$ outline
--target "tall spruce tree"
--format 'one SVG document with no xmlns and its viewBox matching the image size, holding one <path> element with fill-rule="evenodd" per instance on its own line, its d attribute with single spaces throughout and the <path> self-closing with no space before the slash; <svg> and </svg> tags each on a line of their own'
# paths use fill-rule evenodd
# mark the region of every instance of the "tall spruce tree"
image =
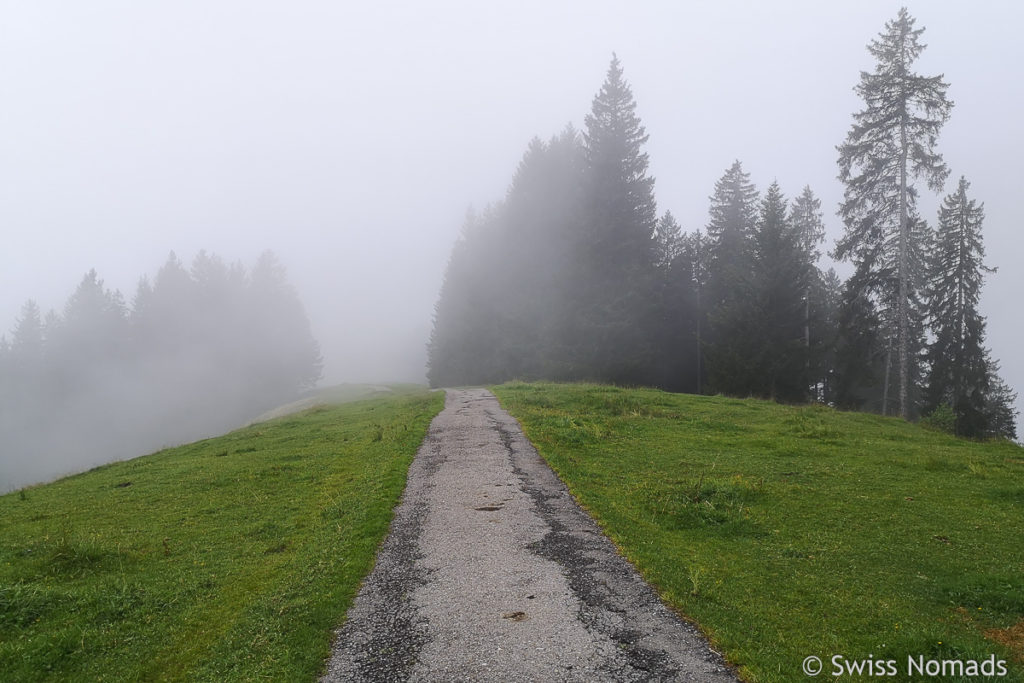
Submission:
<svg viewBox="0 0 1024 683">
<path fill-rule="evenodd" d="M 471 212 L 451 255 L 435 311 L 434 325 L 428 348 L 428 378 L 433 386 L 498 382 L 514 378 L 578 379 L 589 377 L 576 352 L 582 343 L 577 337 L 578 299 L 585 296 L 589 273 L 578 257 L 586 243 L 581 216 L 584 160 L 579 134 L 570 126 L 546 143 L 537 138 L 531 141 L 518 167 L 504 201 L 478 215 Z"/>
<path fill-rule="evenodd" d="M 714 193 L 710 198 L 709 221 L 706 229 L 708 256 L 708 304 L 711 309 L 725 301 L 733 290 L 733 283 L 744 273 L 749 272 L 752 235 L 758 219 L 758 209 L 759 195 L 748 174 L 743 171 L 741 162 L 737 160 L 732 165 L 715 184 Z"/>
<path fill-rule="evenodd" d="M 578 258 L 584 239 L 581 233 L 581 216 L 584 164 L 582 139 L 571 125 L 545 143 L 534 140 L 516 172 L 502 208 L 501 232 L 496 262 L 490 277 L 502 280 L 497 294 L 504 311 L 503 363 L 507 366 L 508 378 L 535 379 L 572 379 L 576 370 L 576 360 L 572 345 L 576 290 L 574 283 L 580 280 Z"/>
<path fill-rule="evenodd" d="M 847 280 L 842 289 L 836 319 L 836 336 L 834 346 L 834 363 L 831 376 L 831 394 L 833 402 L 840 408 L 852 410 L 870 410 L 884 413 L 884 403 L 881 390 L 885 368 L 885 343 L 881 338 L 881 320 L 876 306 L 868 294 L 868 288 L 863 284 L 864 273 L 857 271 Z"/>
<path fill-rule="evenodd" d="M 863 72 L 856 90 L 866 107 L 854 115 L 854 123 L 844 143 L 839 148 L 840 178 L 846 186 L 840 212 L 847 230 L 835 249 L 836 258 L 854 261 L 860 275 L 857 282 L 866 289 L 852 298 L 868 293 L 880 303 L 880 319 L 892 327 L 885 334 L 894 343 L 898 362 L 900 415 L 911 416 L 910 388 L 913 374 L 913 301 L 915 284 L 911 266 L 921 248 L 914 240 L 917 191 L 912 181 L 922 177 L 930 189 L 940 192 L 948 171 L 935 146 L 940 129 L 949 116 L 952 103 L 945 97 L 948 86 L 940 76 L 924 77 L 913 72 L 912 66 L 926 45 L 919 41 L 924 29 L 914 29 L 914 20 L 903 7 L 895 20 L 888 22 L 880 36 L 867 47 L 877 62 L 873 73 Z"/>
<path fill-rule="evenodd" d="M 812 250 L 819 239 L 816 227 L 810 219 L 794 225 L 787 210 L 787 202 L 776 181 L 769 187 L 761 204 L 760 217 L 754 235 L 755 270 L 757 286 L 758 316 L 761 320 L 760 356 L 761 378 L 760 395 L 789 402 L 801 402 L 807 399 L 810 382 L 809 313 L 810 289 L 816 274 Z"/>
<path fill-rule="evenodd" d="M 737 159 L 716 183 L 710 200 L 709 221 L 706 230 L 706 270 L 700 305 L 701 316 L 705 324 L 701 325 L 701 341 L 704 364 L 701 372 L 706 373 L 711 390 L 737 394 L 750 392 L 744 380 L 751 370 L 745 369 L 748 359 L 738 350 L 746 348 L 747 343 L 744 316 L 751 303 L 750 296 L 753 289 L 753 235 L 758 218 L 758 192 Z"/>
<path fill-rule="evenodd" d="M 933 410 L 944 403 L 950 407 L 954 415 L 956 433 L 963 436 L 980 437 L 999 433 L 1002 421 L 993 407 L 999 403 L 995 373 L 984 345 L 985 321 L 977 309 L 985 272 L 995 272 L 983 264 L 985 254 L 981 233 L 985 209 L 968 196 L 969 182 L 962 176 L 956 191 L 946 197 L 939 212 L 937 237 L 932 257 L 929 290 L 929 311 L 934 339 L 928 350 L 931 367 L 926 394 L 926 410 Z"/>
<path fill-rule="evenodd" d="M 617 56 L 613 55 L 605 80 L 592 103 L 591 111 L 585 118 L 584 144 L 587 167 L 588 200 L 590 211 L 588 228 L 592 252 L 601 260 L 614 264 L 624 278 L 650 266 L 654 259 L 654 246 L 652 239 L 656 224 L 656 205 L 653 193 L 654 179 L 647 175 L 648 157 L 642 146 L 648 141 L 648 136 L 636 113 L 636 103 Z"/>
<path fill-rule="evenodd" d="M 655 361 L 649 383 L 673 391 L 695 391 L 694 370 L 694 341 L 695 284 L 693 280 L 693 259 L 688 253 L 690 246 L 690 237 L 682 234 L 680 227 L 670 212 L 666 211 L 658 223 L 655 236 L 657 248 L 657 299 L 655 303 L 657 313 L 653 332 L 656 349 Z"/>
<path fill-rule="evenodd" d="M 428 347 L 428 379 L 433 387 L 503 381 L 495 356 L 500 340 L 495 307 L 490 299 L 491 281 L 488 275 L 495 265 L 492 248 L 497 222 L 496 211 L 491 209 L 480 215 L 473 211 L 468 211 L 461 233 L 452 250 L 435 310 L 434 323 Z"/>
<path fill-rule="evenodd" d="M 820 200 L 814 194 L 809 185 L 805 187 L 802 192 L 794 201 L 791 208 L 790 222 L 798 238 L 801 249 L 810 260 L 812 265 L 816 270 L 816 264 L 821 255 L 820 244 L 824 240 L 825 232 Z M 804 293 L 805 301 L 805 346 L 810 350 L 811 338 L 811 288 L 813 280 L 809 279 Z"/>
<path fill-rule="evenodd" d="M 120 293 L 106 288 L 94 268 L 85 275 L 76 290 L 67 301 L 59 325 L 50 336 L 53 356 L 51 360 L 72 383 L 82 382 L 86 384 L 107 365 L 115 366 L 127 354 L 128 330 L 129 324 L 127 307 Z"/>
<path fill-rule="evenodd" d="M 20 363 L 37 363 L 42 359 L 44 344 L 44 328 L 41 312 L 36 302 L 30 299 L 22 306 L 20 315 L 12 334 L 10 349 Z"/>
<path fill-rule="evenodd" d="M 984 436 L 1017 440 L 1016 423 L 1019 413 L 1014 406 L 1018 395 L 999 376 L 999 362 L 989 359 L 989 388 L 985 403 L 985 410 L 987 426 L 987 432 Z"/>
<path fill-rule="evenodd" d="M 616 382 L 625 384 L 658 383 L 659 305 L 666 273 L 678 248 L 678 227 L 669 215 L 658 224 L 651 177 L 647 176 L 648 157 L 642 148 L 647 139 L 618 59 L 614 55 L 604 84 L 595 96 L 582 138 L 571 127 L 548 143 L 535 139 L 524 156 L 505 199 L 481 220 L 471 220 L 452 253 L 437 306 L 429 347 L 428 376 L 433 385 L 493 382 L 514 377 Z"/>
<path fill-rule="evenodd" d="M 670 211 L 666 211 L 657 222 L 655 230 L 655 263 L 659 269 L 667 269 L 682 252 L 683 248 L 683 236 L 680 226 Z"/>
<path fill-rule="evenodd" d="M 653 341 L 656 242 L 654 238 L 657 216 L 653 191 L 654 179 L 647 175 L 648 155 L 642 150 L 649 137 L 636 114 L 636 104 L 617 57 L 613 55 L 606 77 L 585 120 L 586 195 L 585 246 L 582 256 L 585 267 L 579 289 L 581 322 L 578 348 L 591 378 L 627 384 L 640 383 L 649 377 L 654 360 Z"/>
<path fill-rule="evenodd" d="M 806 304 L 814 269 L 805 241 L 806 236 L 796 229 L 790 219 L 786 200 L 777 183 L 772 183 L 760 204 L 758 219 L 750 237 L 750 272 L 737 273 L 731 283 L 732 292 L 714 311 L 711 318 L 715 332 L 716 343 L 709 351 L 710 370 L 714 388 L 725 393 L 756 396 L 793 402 L 806 401 L 809 387 L 809 350 L 805 342 Z"/>
<path fill-rule="evenodd" d="M 670 390 L 701 394 L 706 384 L 706 365 L 704 361 L 704 338 L 707 333 L 706 294 L 708 271 L 708 239 L 700 230 L 683 235 L 679 253 L 673 261 L 668 274 L 669 285 L 664 310 L 667 324 L 671 331 L 672 346 L 666 381 L 661 385 Z"/>
</svg>

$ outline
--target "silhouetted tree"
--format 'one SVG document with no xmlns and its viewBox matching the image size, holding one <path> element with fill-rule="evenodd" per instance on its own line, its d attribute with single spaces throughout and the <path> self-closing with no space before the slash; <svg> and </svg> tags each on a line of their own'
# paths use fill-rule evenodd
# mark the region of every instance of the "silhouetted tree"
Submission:
<svg viewBox="0 0 1024 683">
<path fill-rule="evenodd" d="M 833 379 L 833 400 L 837 406 L 845 409 L 883 412 L 882 399 L 882 386 L 886 363 L 885 343 L 880 334 L 881 322 L 877 309 L 860 281 L 864 276 L 856 271 L 844 284 L 838 312 Z"/>
<path fill-rule="evenodd" d="M 840 178 L 846 186 L 841 212 L 847 230 L 835 249 L 836 258 L 853 260 L 860 274 L 856 281 L 868 295 L 877 296 L 890 345 L 894 345 L 898 362 L 899 412 L 905 417 L 912 416 L 911 386 L 914 380 L 915 348 L 922 342 L 914 336 L 914 294 L 921 282 L 915 282 L 912 261 L 919 259 L 924 247 L 913 239 L 918 221 L 914 214 L 917 192 L 912 179 L 923 176 L 931 190 L 940 191 L 948 172 L 934 145 L 953 104 L 946 98 L 947 85 L 940 76 L 925 77 L 912 72 L 913 64 L 925 46 L 918 41 L 924 29 L 914 29 L 914 20 L 904 8 L 868 48 L 877 61 L 874 73 L 862 72 L 856 91 L 865 101 L 865 109 L 854 115 L 854 124 L 839 151 Z"/>
<path fill-rule="evenodd" d="M 786 201 L 777 183 L 772 183 L 761 204 L 760 217 L 753 239 L 756 285 L 757 317 L 759 321 L 758 348 L 760 372 L 757 378 L 761 383 L 757 395 L 792 402 L 807 401 L 810 383 L 809 308 L 810 290 L 816 276 L 813 247 L 817 239 L 814 225 L 810 221 L 794 224 L 790 219 Z"/>
<path fill-rule="evenodd" d="M 752 253 L 751 241 L 758 214 L 758 193 L 749 176 L 742 168 L 741 162 L 737 160 L 715 184 L 714 192 L 710 199 L 709 221 L 706 232 L 708 243 L 708 273 L 707 277 L 708 307 L 712 309 L 726 302 L 733 294 L 733 284 L 744 272 L 749 272 Z"/>
<path fill-rule="evenodd" d="M 811 266 L 817 271 L 817 263 L 821 255 L 820 244 L 824 240 L 825 232 L 820 200 L 816 197 L 809 186 L 805 186 L 802 192 L 794 201 L 791 208 L 790 222 L 798 237 L 800 246 L 810 261 Z M 805 344 L 809 351 L 811 343 L 811 288 L 814 283 L 814 277 L 808 280 L 804 294 L 805 302 Z"/>
<path fill-rule="evenodd" d="M 669 267 L 683 251 L 683 236 L 680 226 L 670 211 L 666 211 L 656 224 L 654 237 L 655 241 L 655 263 L 657 267 L 663 270 Z"/>
<path fill-rule="evenodd" d="M 490 296 L 493 290 L 491 276 L 497 261 L 493 248 L 498 222 L 495 208 L 478 215 L 473 211 L 468 213 L 460 235 L 451 253 L 435 311 L 433 328 L 428 348 L 428 379 L 432 386 L 451 386 L 497 382 L 507 379 L 499 368 L 495 352 L 502 340 L 497 308 Z"/>
<path fill-rule="evenodd" d="M 293 396 L 314 386 L 322 375 L 322 359 L 319 346 L 312 334 L 309 320 L 296 291 L 287 280 L 285 268 L 271 251 L 265 251 L 259 257 L 250 274 L 249 310 L 250 324 L 247 332 L 261 343 L 254 345 L 257 350 L 249 360 L 250 366 L 246 369 L 256 381 L 257 396 L 267 396 L 271 407 L 282 397 Z M 226 286 L 227 274 L 225 270 L 224 275 Z"/>
<path fill-rule="evenodd" d="M 985 272 L 994 272 L 982 263 L 985 255 L 981 232 L 985 209 L 968 196 L 969 183 L 961 176 L 956 192 L 947 196 L 940 210 L 936 243 L 932 256 L 929 290 L 929 308 L 934 340 L 927 350 L 931 365 L 926 394 L 926 410 L 930 411 L 945 403 L 953 410 L 956 434 L 977 438 L 1001 432 L 992 426 L 1006 421 L 993 413 L 1004 411 L 994 394 L 1007 394 L 993 385 L 994 372 L 984 345 L 985 321 L 977 309 Z"/>
<path fill-rule="evenodd" d="M 583 366 L 581 374 L 593 379 L 627 384 L 643 382 L 655 360 L 651 330 L 655 323 L 655 276 L 656 244 L 653 238 L 657 219 L 653 188 L 654 180 L 647 175 L 648 157 L 643 147 L 649 137 L 635 112 L 636 106 L 630 86 L 624 79 L 619 60 L 614 55 L 605 80 L 585 120 L 585 245 L 581 255 L 584 268 L 575 291 L 579 323 L 575 345 Z"/>
<path fill-rule="evenodd" d="M 580 255 L 586 243 L 581 216 L 584 160 L 579 134 L 571 126 L 546 143 L 536 138 L 529 144 L 504 201 L 479 215 L 470 214 L 451 255 L 435 311 L 434 326 L 428 348 L 428 378 L 434 386 L 487 383 L 514 378 L 576 379 L 584 372 L 577 354 L 578 299 L 586 294 L 578 284 L 590 274 Z"/>
<path fill-rule="evenodd" d="M 29 430 L 41 428 L 45 420 L 46 401 L 38 390 L 40 384 L 51 385 L 44 375 L 46 368 L 45 328 L 39 307 L 34 300 L 28 300 L 22 307 L 9 343 L 5 336 L 0 347 L 0 443 L 3 443 L 3 436 L 13 430 Z"/>
<path fill-rule="evenodd" d="M 787 203 L 777 183 L 772 183 L 761 203 L 758 220 L 749 238 L 749 272 L 734 271 L 731 294 L 721 302 L 712 315 L 715 343 L 709 350 L 709 369 L 712 386 L 722 393 L 757 396 L 794 402 L 807 400 L 809 387 L 809 349 L 806 337 L 807 298 L 815 273 L 805 234 L 791 224 Z"/>
<path fill-rule="evenodd" d="M 76 390 L 85 391 L 92 387 L 96 377 L 112 371 L 128 351 L 128 311 L 120 292 L 107 290 L 95 270 L 89 270 L 65 305 L 59 320 L 48 334 L 48 364 L 54 374 L 60 377 L 60 381 Z"/>
<path fill-rule="evenodd" d="M 737 160 L 716 183 L 709 212 L 710 218 L 707 228 L 707 277 L 702 306 L 708 324 L 703 343 L 710 388 L 714 391 L 739 395 L 750 393 L 749 378 L 755 369 L 750 355 L 751 331 L 749 324 L 754 304 L 750 298 L 755 293 L 753 236 L 758 214 L 758 192 Z"/>
<path fill-rule="evenodd" d="M 580 293 L 576 283 L 585 275 L 579 257 L 585 241 L 582 218 L 584 170 L 584 151 L 579 133 L 570 125 L 545 143 L 535 138 L 519 166 L 499 213 L 497 232 L 493 239 L 491 277 L 495 279 L 492 291 L 503 318 L 504 333 L 498 343 L 504 377 L 564 379 L 574 379 L 578 361 L 574 354 L 576 298 Z"/>
<path fill-rule="evenodd" d="M 644 382 L 673 391 L 696 391 L 695 363 L 696 339 L 695 335 L 696 287 L 693 277 L 693 260 L 688 252 L 691 238 L 683 234 L 671 213 L 666 211 L 658 222 L 655 235 L 656 250 L 655 297 L 653 303 L 656 314 L 652 322 L 652 338 L 654 342 L 654 354 L 649 376 Z"/>
<path fill-rule="evenodd" d="M 1005 438 L 1017 440 L 1016 421 L 1019 414 L 1015 407 L 1017 395 L 1002 379 L 999 375 L 999 363 L 989 358 L 988 363 L 989 372 L 988 391 L 985 397 L 984 411 L 987 423 L 984 436 L 989 437 Z"/>
<path fill-rule="evenodd" d="M 35 365 L 42 361 L 44 345 L 44 327 L 40 310 L 35 301 L 30 299 L 22 306 L 19 318 L 17 319 L 8 351 L 12 354 L 14 361 L 20 364 Z"/>
</svg>

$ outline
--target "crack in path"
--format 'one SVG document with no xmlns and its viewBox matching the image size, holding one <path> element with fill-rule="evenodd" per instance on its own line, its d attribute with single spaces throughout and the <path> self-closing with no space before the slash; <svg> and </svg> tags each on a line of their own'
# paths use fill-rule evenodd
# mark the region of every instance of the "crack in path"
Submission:
<svg viewBox="0 0 1024 683">
<path fill-rule="evenodd" d="M 489 391 L 448 390 L 445 410 L 437 416 L 409 472 L 408 484 L 376 563 L 339 631 L 324 681 L 667 681 L 736 682 L 736 678 L 698 632 L 667 609 L 579 506 Z"/>
</svg>

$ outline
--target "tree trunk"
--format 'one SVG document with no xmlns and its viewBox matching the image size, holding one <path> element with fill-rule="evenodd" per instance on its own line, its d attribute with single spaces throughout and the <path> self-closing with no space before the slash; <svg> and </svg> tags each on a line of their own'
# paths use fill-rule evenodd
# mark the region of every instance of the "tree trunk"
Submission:
<svg viewBox="0 0 1024 683">
<path fill-rule="evenodd" d="M 892 341 L 890 336 L 887 346 L 883 389 L 882 408 L 882 416 L 888 416 L 888 398 L 890 382 L 890 374 L 892 350 Z"/>
<path fill-rule="evenodd" d="M 809 313 L 810 286 L 805 287 L 805 323 L 804 327 L 805 339 L 805 382 L 809 389 L 811 380 L 810 359 L 810 336 Z M 819 393 L 817 383 L 815 381 L 813 392 L 816 401 Z"/>
<path fill-rule="evenodd" d="M 701 339 L 701 319 L 702 315 L 700 301 L 700 287 L 698 283 L 696 290 L 697 305 L 696 326 L 696 356 L 697 374 L 696 378 L 697 390 L 698 395 L 702 393 L 701 374 L 702 370 L 701 363 L 702 354 Z"/>
</svg>

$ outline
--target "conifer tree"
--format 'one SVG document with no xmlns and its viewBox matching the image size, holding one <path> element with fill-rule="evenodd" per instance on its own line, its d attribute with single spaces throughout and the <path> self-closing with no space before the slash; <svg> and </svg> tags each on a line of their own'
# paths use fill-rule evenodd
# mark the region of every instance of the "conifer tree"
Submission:
<svg viewBox="0 0 1024 683">
<path fill-rule="evenodd" d="M 876 412 L 885 412 L 881 390 L 886 361 L 884 343 L 880 337 L 881 321 L 876 307 L 862 282 L 863 274 L 856 271 L 846 282 L 842 290 L 837 317 L 836 339 L 834 349 L 835 360 L 831 378 L 832 399 L 837 407 L 852 410 L 872 410 Z"/>
<path fill-rule="evenodd" d="M 659 269 L 667 269 L 683 251 L 683 236 L 680 226 L 670 211 L 666 211 L 657 222 L 655 230 L 655 263 Z"/>
<path fill-rule="evenodd" d="M 814 267 L 821 255 L 820 244 L 824 239 L 825 233 L 821 204 L 809 186 L 805 186 L 801 194 L 794 200 L 791 211 L 790 221 L 799 241 L 800 246 Z M 809 350 L 811 334 L 810 330 L 811 314 L 811 289 L 812 281 L 809 280 L 804 293 L 805 301 L 805 345 Z"/>
<path fill-rule="evenodd" d="M 706 369 L 704 361 L 705 346 L 704 342 L 708 327 L 705 304 L 707 282 L 708 240 L 700 230 L 682 235 L 680 248 L 667 273 L 668 282 L 662 308 L 669 342 L 663 363 L 664 373 L 658 385 L 670 390 L 701 394 L 706 384 Z"/>
<path fill-rule="evenodd" d="M 733 289 L 732 283 L 750 268 L 752 234 L 758 218 L 758 193 L 748 174 L 743 171 L 741 162 L 737 160 L 715 184 L 714 193 L 710 198 L 709 221 L 706 229 L 708 261 L 707 281 L 709 293 L 708 306 L 712 308 L 723 303 Z"/>
<path fill-rule="evenodd" d="M 499 382 L 506 380 L 496 354 L 501 344 L 502 329 L 499 323 L 498 311 L 491 296 L 497 259 L 493 248 L 499 228 L 497 207 L 481 213 L 468 211 L 461 233 L 452 250 L 435 310 L 433 328 L 428 346 L 428 380 L 433 387 Z"/>
<path fill-rule="evenodd" d="M 934 339 L 928 350 L 931 366 L 926 395 L 926 410 L 932 410 L 945 403 L 954 414 L 956 434 L 978 438 L 1001 430 L 996 425 L 1006 421 L 997 416 L 1000 390 L 995 386 L 996 374 L 984 345 L 985 321 L 977 310 L 985 272 L 995 272 L 983 264 L 985 254 L 981 232 L 984 219 L 984 207 L 968 196 L 969 182 L 961 176 L 956 192 L 946 197 L 940 209 L 936 242 L 932 256 L 929 289 L 929 311 Z"/>
<path fill-rule="evenodd" d="M 705 233 L 698 230 L 685 243 L 682 257 L 689 267 L 688 278 L 693 284 L 694 301 L 693 326 L 695 339 L 696 389 L 697 394 L 703 393 L 707 371 L 703 361 L 703 354 L 704 335 L 707 329 L 707 295 L 710 266 L 710 243 Z"/>
<path fill-rule="evenodd" d="M 897 358 L 900 414 L 908 418 L 912 411 L 910 389 L 913 378 L 913 303 L 915 284 L 911 264 L 922 249 L 914 240 L 917 191 L 913 179 L 922 177 L 931 190 L 940 191 L 948 171 L 935 146 L 940 129 L 949 116 L 952 103 L 945 97 L 948 86 L 940 76 L 926 77 L 912 72 L 913 65 L 925 46 L 919 39 L 924 29 L 914 29 L 914 19 L 902 7 L 896 19 L 887 23 L 883 32 L 867 48 L 877 61 L 873 73 L 863 72 L 856 90 L 866 107 L 854 115 L 854 124 L 839 151 L 840 178 L 846 186 L 841 212 L 847 230 L 835 249 L 836 258 L 852 260 L 860 272 L 857 281 L 864 289 L 852 298 L 869 295 L 879 301 L 881 318 L 890 328 L 886 334 L 894 344 Z"/>
<path fill-rule="evenodd" d="M 53 337 L 53 360 L 67 371 L 77 375 L 87 375 L 91 366 L 106 362 L 114 363 L 125 355 L 127 349 L 128 329 L 127 307 L 120 293 L 107 289 L 95 270 L 90 270 L 83 278 L 78 287 L 66 303 L 60 323 Z"/>
<path fill-rule="evenodd" d="M 817 401 L 826 404 L 834 404 L 836 356 L 836 350 L 843 285 L 834 268 L 830 268 L 825 273 L 818 271 L 815 283 L 811 289 L 810 339 L 812 395 Z"/>
<path fill-rule="evenodd" d="M 654 246 L 651 239 L 656 225 L 656 205 L 653 193 L 654 179 L 647 175 L 648 155 L 642 150 L 649 137 L 635 112 L 636 106 L 630 86 L 623 78 L 623 71 L 617 56 L 613 55 L 605 81 L 593 101 L 591 111 L 585 118 L 586 128 L 584 134 L 589 207 L 588 236 L 591 241 L 591 250 L 598 259 L 627 272 L 648 267 L 654 260 Z"/>
<path fill-rule="evenodd" d="M 9 350 L 21 363 L 32 362 L 38 362 L 42 358 L 44 342 L 44 328 L 40 310 L 35 301 L 30 299 L 22 307 L 21 312 L 13 332 Z"/>
<path fill-rule="evenodd" d="M 1019 414 L 1015 407 L 1017 395 L 1002 379 L 999 375 L 999 363 L 990 359 L 988 364 L 989 372 L 988 392 L 985 399 L 986 432 L 983 436 L 1017 440 L 1016 422 Z"/>
<path fill-rule="evenodd" d="M 656 205 L 653 194 L 654 179 L 647 175 L 648 157 L 643 147 L 649 137 L 636 114 L 636 104 L 617 57 L 613 55 L 604 83 L 593 101 L 591 111 L 585 118 L 585 235 L 587 242 L 581 254 L 584 265 L 580 284 L 585 292 L 579 299 L 580 322 L 577 348 L 588 378 L 627 384 L 643 382 L 653 364 L 654 289 Z"/>
<path fill-rule="evenodd" d="M 696 294 L 693 274 L 692 237 L 683 234 L 671 212 L 666 211 L 658 222 L 655 235 L 657 259 L 657 286 L 655 306 L 657 313 L 653 326 L 655 345 L 654 363 L 646 382 L 672 391 L 696 391 L 695 367 L 694 369 L 696 344 L 695 331 Z"/>
<path fill-rule="evenodd" d="M 706 230 L 706 270 L 700 308 L 706 324 L 702 326 L 702 345 L 705 365 L 703 369 L 713 390 L 738 394 L 745 393 L 749 389 L 742 378 L 749 375 L 748 359 L 737 350 L 747 347 L 745 317 L 751 304 L 750 297 L 753 287 L 753 234 L 758 218 L 758 193 L 738 159 L 715 184 L 714 193 L 710 198 L 709 221 Z"/>
<path fill-rule="evenodd" d="M 585 162 L 582 141 L 578 132 L 571 125 L 545 143 L 536 138 L 523 157 L 501 209 L 501 224 L 494 253 L 495 267 L 491 269 L 491 277 L 501 281 L 494 295 L 503 311 L 502 361 L 507 378 L 536 379 L 573 379 L 577 360 L 573 352 L 576 299 L 587 294 L 580 286 L 587 281 L 578 257 L 586 241 L 581 212 Z"/>
<path fill-rule="evenodd" d="M 587 244 L 580 211 L 584 164 L 579 134 L 570 126 L 546 143 L 537 138 L 531 141 L 515 174 L 505 200 L 480 215 L 471 212 L 451 255 L 435 312 L 434 326 L 428 348 L 428 377 L 433 386 L 498 382 L 514 378 L 580 379 L 586 377 L 576 351 L 582 343 L 577 337 L 579 300 L 586 300 L 590 272 L 578 256 Z"/>
<path fill-rule="evenodd" d="M 786 200 L 776 182 L 769 187 L 761 205 L 760 218 L 754 234 L 757 316 L 761 320 L 760 349 L 760 395 L 790 402 L 801 402 L 807 399 L 809 384 L 809 295 L 815 272 L 811 251 L 818 238 L 817 227 L 809 219 L 796 225 L 791 221 Z"/>
<path fill-rule="evenodd" d="M 736 272 L 731 282 L 731 293 L 711 314 L 716 343 L 709 351 L 710 372 L 714 387 L 721 392 L 738 395 L 751 395 L 794 402 L 806 400 L 810 383 L 808 377 L 808 349 L 805 343 L 806 299 L 812 277 L 813 265 L 805 245 L 805 236 L 791 224 L 786 200 L 777 183 L 772 183 L 760 204 L 759 217 L 750 237 L 749 272 Z"/>
</svg>

